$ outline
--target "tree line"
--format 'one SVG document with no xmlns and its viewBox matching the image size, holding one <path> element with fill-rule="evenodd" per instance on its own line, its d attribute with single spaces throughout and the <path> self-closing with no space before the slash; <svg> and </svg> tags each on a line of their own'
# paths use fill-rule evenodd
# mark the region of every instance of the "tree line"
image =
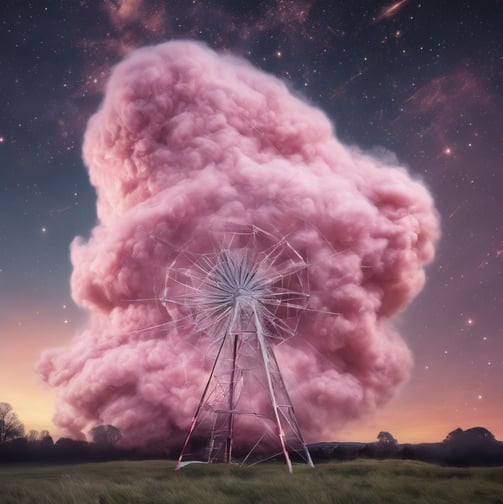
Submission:
<svg viewBox="0 0 503 504">
<path fill-rule="evenodd" d="M 448 433 L 443 441 L 434 443 L 401 444 L 388 432 L 380 432 L 375 443 L 343 443 L 329 442 L 310 445 L 310 449 L 313 459 L 324 460 L 334 459 L 339 460 L 349 460 L 360 458 L 389 459 L 389 458 L 400 459 L 416 460 L 443 465 L 456 466 L 503 466 L 503 442 L 496 440 L 493 434 L 484 427 L 474 427 L 465 430 L 458 428 Z"/>
<path fill-rule="evenodd" d="M 55 462 L 110 460 L 125 458 L 138 458 L 146 455 L 134 450 L 121 448 L 118 444 L 122 437 L 120 430 L 113 425 L 101 424 L 94 426 L 89 432 L 91 442 L 62 437 L 55 442 L 47 430 L 30 430 L 26 433 L 24 425 L 19 419 L 9 403 L 0 402 L 0 462 L 34 461 Z"/>
<path fill-rule="evenodd" d="M 62 437 L 55 442 L 47 430 L 38 431 L 30 430 L 26 435 L 24 426 L 8 403 L 0 403 L 0 463 L 23 462 L 74 462 L 175 457 L 177 454 L 169 453 L 159 445 L 141 449 L 121 446 L 122 434 L 116 426 L 105 424 L 98 424 L 89 431 L 90 442 Z M 465 430 L 458 428 L 450 432 L 441 443 L 400 444 L 389 432 L 380 432 L 375 443 L 333 442 L 314 443 L 308 446 L 314 461 L 319 462 L 326 460 L 349 460 L 359 458 L 373 458 L 378 459 L 393 458 L 418 460 L 445 465 L 468 466 L 503 465 L 503 442 L 497 441 L 492 433 L 483 427 L 475 427 Z"/>
</svg>

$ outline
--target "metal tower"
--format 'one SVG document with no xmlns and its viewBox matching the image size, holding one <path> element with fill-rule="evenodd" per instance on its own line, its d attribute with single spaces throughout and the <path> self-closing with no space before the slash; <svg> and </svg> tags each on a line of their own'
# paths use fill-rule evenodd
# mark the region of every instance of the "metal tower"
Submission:
<svg viewBox="0 0 503 504">
<path fill-rule="evenodd" d="M 207 382 L 189 427 L 177 464 L 177 470 L 190 463 L 237 462 L 250 464 L 283 456 L 289 472 L 292 472 L 292 457 L 314 466 L 303 438 L 273 350 L 273 344 L 295 335 L 299 318 L 298 313 L 307 307 L 308 296 L 304 275 L 308 264 L 285 240 L 273 240 L 269 234 L 255 228 L 245 232 L 232 232 L 217 252 L 201 256 L 189 269 L 184 267 L 182 272 L 173 265 L 168 273 L 162 300 L 163 304 L 189 305 L 198 332 L 210 332 L 218 345 Z M 187 294 L 170 296 L 169 285 L 185 286 Z"/>
</svg>

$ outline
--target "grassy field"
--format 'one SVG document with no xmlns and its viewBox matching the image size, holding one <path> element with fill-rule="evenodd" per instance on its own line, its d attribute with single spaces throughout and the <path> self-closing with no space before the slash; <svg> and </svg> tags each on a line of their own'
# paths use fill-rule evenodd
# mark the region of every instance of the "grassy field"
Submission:
<svg viewBox="0 0 503 504">
<path fill-rule="evenodd" d="M 400 503 L 503 504 L 503 468 L 446 468 L 413 461 L 391 461 L 360 460 L 351 462 L 320 464 L 314 469 L 302 465 L 294 466 L 294 475 L 289 475 L 282 464 L 264 464 L 248 467 L 221 465 L 192 465 L 174 473 L 174 463 L 167 461 L 143 461 L 51 466 L 0 466 L 0 503 L 5 504 L 29 503 L 36 504 L 108 504 L 131 503 L 140 504 L 193 503 L 246 503 L 387 504 Z"/>
</svg>

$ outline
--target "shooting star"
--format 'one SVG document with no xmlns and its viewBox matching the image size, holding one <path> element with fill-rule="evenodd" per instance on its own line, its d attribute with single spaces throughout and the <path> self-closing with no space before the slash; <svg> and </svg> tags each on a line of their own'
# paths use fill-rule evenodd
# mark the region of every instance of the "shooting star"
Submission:
<svg viewBox="0 0 503 504">
<path fill-rule="evenodd" d="M 400 0 L 396 2 L 387 7 L 383 8 L 379 14 L 375 19 L 374 22 L 376 23 L 380 22 L 385 19 L 389 18 L 395 15 L 399 10 L 408 0 Z"/>
</svg>

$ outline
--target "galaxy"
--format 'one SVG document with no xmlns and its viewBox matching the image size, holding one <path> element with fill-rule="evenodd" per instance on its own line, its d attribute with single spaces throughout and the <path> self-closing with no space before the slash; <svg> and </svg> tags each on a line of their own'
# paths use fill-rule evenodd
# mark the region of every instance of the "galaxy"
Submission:
<svg viewBox="0 0 503 504">
<path fill-rule="evenodd" d="M 437 441 L 456 427 L 484 426 L 501 439 L 499 387 L 503 373 L 503 350 L 500 307 L 502 297 L 501 156 L 499 70 L 501 43 L 495 5 L 463 2 L 463 8 L 408 0 L 339 5 L 321 1 L 266 1 L 250 7 L 230 2 L 126 1 L 7 5 L 2 16 L 4 29 L 0 150 L 3 163 L 0 232 L 0 319 L 2 395 L 28 427 L 80 438 L 100 421 L 117 425 L 135 444 L 180 434 L 187 427 L 209 368 L 198 347 L 205 339 L 169 322 L 180 316 L 147 301 L 166 288 L 165 271 L 182 249 L 204 255 L 215 245 L 207 231 L 227 222 L 258 226 L 289 242 L 311 261 L 309 315 L 302 319 L 299 335 L 278 346 L 278 358 L 307 440 L 373 440 L 379 431 L 390 431 L 401 442 Z"/>
</svg>

